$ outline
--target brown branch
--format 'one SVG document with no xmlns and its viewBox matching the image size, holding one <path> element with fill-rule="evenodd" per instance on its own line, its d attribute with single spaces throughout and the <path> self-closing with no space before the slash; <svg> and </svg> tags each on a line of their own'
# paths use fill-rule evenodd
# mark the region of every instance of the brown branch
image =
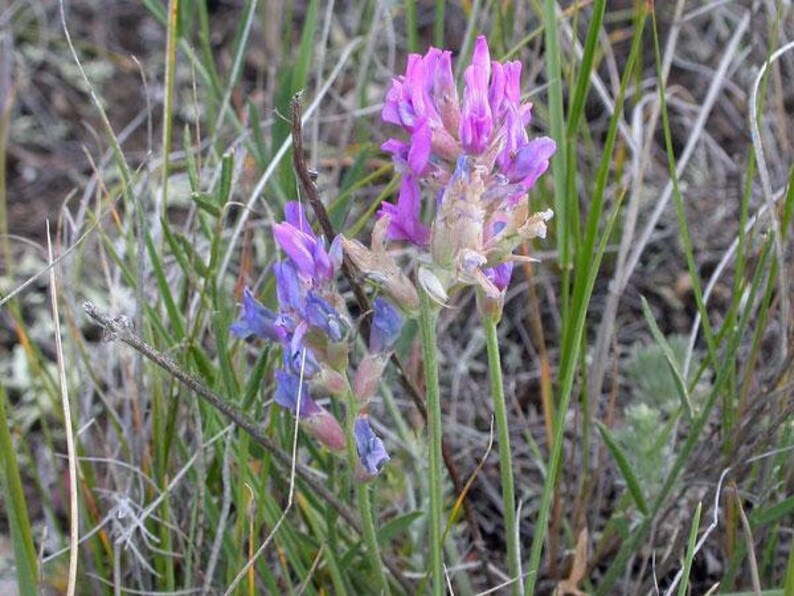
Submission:
<svg viewBox="0 0 794 596">
<path fill-rule="evenodd" d="M 309 171 L 304 155 L 302 135 L 302 108 L 301 99 L 302 93 L 298 92 L 291 101 L 292 117 L 293 164 L 298 178 L 326 238 L 330 242 L 335 238 L 336 234 L 329 216 L 321 199 L 315 182 L 316 174 Z M 352 289 L 359 308 L 364 315 L 362 323 L 362 331 L 368 336 L 369 322 L 367 314 L 371 309 L 365 292 L 356 279 L 352 263 L 345 254 L 342 266 L 342 270 Z"/>
<path fill-rule="evenodd" d="M 306 163 L 303 147 L 302 130 L 302 93 L 298 92 L 291 100 L 291 116 L 293 151 L 293 163 L 296 174 L 328 241 L 335 239 L 336 233 L 321 198 L 315 182 L 316 174 L 310 171 Z M 369 317 L 367 313 L 371 313 L 371 307 L 366 294 L 355 273 L 355 267 L 346 254 L 342 266 L 342 270 L 350 286 L 363 317 L 361 324 L 362 333 L 367 337 L 369 328 Z M 410 377 L 406 368 L 396 354 L 392 353 L 391 359 L 399 373 L 401 383 L 425 422 L 427 422 L 427 413 L 423 394 Z M 453 459 L 451 448 L 442 438 L 442 455 L 456 494 L 463 495 L 464 485 Z M 482 545 L 482 538 L 476 516 L 469 500 L 465 499 L 464 506 L 473 541 L 477 545 Z"/>
<path fill-rule="evenodd" d="M 125 317 L 113 318 L 100 310 L 91 301 L 85 301 L 82 308 L 103 330 L 110 340 L 118 340 L 128 345 L 182 383 L 190 390 L 240 428 L 273 456 L 277 463 L 288 471 L 292 465 L 292 457 L 259 429 L 260 425 L 253 421 L 234 404 L 224 397 L 205 386 L 199 379 L 185 371 L 169 358 L 144 341 L 131 330 L 129 322 Z M 359 535 L 363 537 L 363 526 L 356 513 L 343 503 L 320 482 L 308 468 L 296 461 L 295 472 L 308 487 L 312 491 L 328 503 Z M 414 588 L 393 560 L 384 556 L 384 563 L 394 577 L 409 594 Z"/>
</svg>

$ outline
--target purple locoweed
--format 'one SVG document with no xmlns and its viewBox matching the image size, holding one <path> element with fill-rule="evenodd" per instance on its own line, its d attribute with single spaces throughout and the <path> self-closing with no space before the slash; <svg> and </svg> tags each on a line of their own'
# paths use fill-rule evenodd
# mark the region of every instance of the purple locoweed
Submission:
<svg viewBox="0 0 794 596">
<path fill-rule="evenodd" d="M 462 100 L 453 79 L 451 52 L 431 47 L 425 55 L 410 54 L 405 74 L 393 79 L 382 111 L 383 121 L 401 127 L 409 139 L 390 138 L 381 147 L 391 155 L 402 180 L 396 204 L 383 203 L 378 215 L 385 230 L 376 232 L 389 241 L 404 242 L 424 253 L 418 281 L 437 302 L 445 302 L 451 290 L 459 286 L 474 285 L 489 299 L 500 300 L 509 284 L 517 246 L 523 241 L 546 236 L 546 223 L 552 216 L 551 210 L 530 214 L 526 195 L 546 169 L 557 145 L 548 136 L 530 140 L 526 130 L 531 120 L 531 103 L 521 101 L 521 63 L 492 61 L 485 36 L 480 36 L 476 41 L 471 62 L 464 70 Z M 384 272 L 389 264 L 385 253 L 373 238 L 373 248 L 367 253 L 360 244 L 342 243 L 349 256 L 370 279 L 375 278 L 370 261 L 377 260 Z M 432 214 L 428 221 L 423 214 Z"/>
<path fill-rule="evenodd" d="M 288 258 L 273 265 L 278 307 L 276 312 L 258 302 L 248 288 L 244 291 L 239 318 L 229 327 L 232 333 L 241 338 L 256 337 L 282 345 L 283 365 L 276 371 L 274 401 L 298 417 L 306 431 L 331 450 L 344 450 L 347 444 L 344 431 L 335 417 L 319 403 L 322 397 L 339 397 L 352 394 L 356 397 L 348 404 L 364 409 L 374 394 L 382 376 L 390 353 L 402 330 L 402 317 L 394 306 L 382 297 L 376 297 L 374 323 L 370 339 L 370 352 L 364 356 L 356 371 L 353 384 L 348 382 L 349 354 L 352 347 L 351 325 L 346 314 L 345 301 L 334 281 L 342 261 L 341 238 L 327 247 L 326 239 L 314 234 L 303 209 L 297 202 L 291 202 L 285 206 L 285 221 L 273 225 L 274 238 Z M 356 414 L 349 410 L 348 417 Z"/>
</svg>

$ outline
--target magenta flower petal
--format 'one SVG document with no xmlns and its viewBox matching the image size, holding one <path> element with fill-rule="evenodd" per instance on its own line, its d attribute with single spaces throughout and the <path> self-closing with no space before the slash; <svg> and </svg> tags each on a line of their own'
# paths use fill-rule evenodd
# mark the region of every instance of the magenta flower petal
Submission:
<svg viewBox="0 0 794 596">
<path fill-rule="evenodd" d="M 306 217 L 305 211 L 300 203 L 296 201 L 290 201 L 286 203 L 284 210 L 286 222 L 300 231 L 306 234 L 311 238 L 315 238 L 314 233 Z"/>
<path fill-rule="evenodd" d="M 301 274 L 316 283 L 323 283 L 332 280 L 335 268 L 326 248 L 324 237 L 318 238 L 313 232 L 302 207 L 299 203 L 293 201 L 286 203 L 285 210 L 286 221 L 273 225 L 274 237 L 277 243 L 287 254 Z"/>
<path fill-rule="evenodd" d="M 518 106 L 521 101 L 521 94 L 520 81 L 522 70 L 522 64 L 517 61 L 507 62 L 503 67 L 505 78 L 505 82 L 504 93 L 507 101 L 514 105 Z"/>
<path fill-rule="evenodd" d="M 489 100 L 489 93 L 488 84 L 491 70 L 490 57 L 487 42 L 481 35 L 476 42 L 471 65 L 467 67 L 464 74 L 465 86 L 460 133 L 460 139 L 464 149 L 468 153 L 477 155 L 483 153 L 488 146 L 493 129 L 493 117 Z"/>
<path fill-rule="evenodd" d="M 461 116 L 457 90 L 452 69 L 451 58 L 451 51 L 442 51 L 439 56 L 436 68 L 433 85 L 433 94 L 439 116 L 447 132 L 453 135 L 457 134 L 459 129 Z"/>
<path fill-rule="evenodd" d="M 399 165 L 403 167 L 407 166 L 409 153 L 411 146 L 409 143 L 392 138 L 390 138 L 380 146 L 381 150 L 391 154 L 394 161 L 400 171 Z"/>
<path fill-rule="evenodd" d="M 488 279 L 493 282 L 497 289 L 503 292 L 506 290 L 510 283 L 514 266 L 513 261 L 509 261 L 490 268 L 484 269 L 483 271 Z"/>
<path fill-rule="evenodd" d="M 391 219 L 387 231 L 387 235 L 390 240 L 407 241 L 420 246 L 426 245 L 429 239 L 429 228 L 420 222 L 420 205 L 421 197 L 418 183 L 414 177 L 406 175 L 403 179 L 397 205 L 383 203 L 378 216 L 389 215 Z"/>
<path fill-rule="evenodd" d="M 274 224 L 273 229 L 274 238 L 283 251 L 289 256 L 300 272 L 309 277 L 313 277 L 315 273 L 314 257 L 311 250 L 314 243 L 312 237 L 288 223 Z"/>
<path fill-rule="evenodd" d="M 407 163 L 412 173 L 419 176 L 423 171 L 428 163 L 431 151 L 432 136 L 429 124 L 425 123 L 414 132 L 411 138 L 411 143 L 407 157 Z"/>
<path fill-rule="evenodd" d="M 327 250 L 324 237 L 315 241 L 312 251 L 313 261 L 314 259 L 315 274 L 317 281 L 324 282 L 332 279 L 334 274 L 334 266 L 331 258 Z"/>
<path fill-rule="evenodd" d="M 471 72 L 472 83 L 480 89 L 486 90 L 491 73 L 491 61 L 489 49 L 486 37 L 481 35 L 476 40 L 471 63 L 466 72 Z"/>
<path fill-rule="evenodd" d="M 508 105 L 505 110 L 503 127 L 505 137 L 504 146 L 497 159 L 497 163 L 502 172 L 508 172 L 512 166 L 518 152 L 523 147 L 528 144 L 528 136 L 521 116 L 515 105 Z"/>
<path fill-rule="evenodd" d="M 505 89 L 506 77 L 504 67 L 500 62 L 492 61 L 492 76 L 488 92 L 488 96 L 491 112 L 494 116 L 499 116 L 505 94 Z"/>
<path fill-rule="evenodd" d="M 388 91 L 384 105 L 381 112 L 381 119 L 385 122 L 400 126 L 402 123 L 400 116 L 400 105 L 403 83 L 400 79 L 396 78 L 392 80 L 392 85 Z"/>
<path fill-rule="evenodd" d="M 518 151 L 512 168 L 508 175 L 512 181 L 520 181 L 527 191 L 534 185 L 538 177 L 546 171 L 549 165 L 549 161 L 556 149 L 556 144 L 550 137 L 541 137 L 530 142 Z"/>
</svg>

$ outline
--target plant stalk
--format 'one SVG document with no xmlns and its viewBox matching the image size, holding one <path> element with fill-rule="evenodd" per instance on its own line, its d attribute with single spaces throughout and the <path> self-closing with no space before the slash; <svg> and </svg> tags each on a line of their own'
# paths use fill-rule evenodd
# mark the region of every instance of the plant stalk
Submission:
<svg viewBox="0 0 794 596">
<path fill-rule="evenodd" d="M 509 577 L 514 580 L 511 589 L 513 596 L 521 594 L 519 551 L 519 534 L 516 516 L 516 508 L 512 458 L 507 410 L 503 382 L 497 330 L 498 317 L 484 313 L 482 317 L 485 334 L 490 382 L 498 440 L 503 501 Z"/>
<path fill-rule="evenodd" d="M 423 353 L 426 388 L 428 434 L 429 444 L 429 471 L 430 513 L 429 527 L 430 569 L 434 596 L 443 596 L 445 589 L 442 562 L 442 521 L 442 451 L 441 446 L 442 436 L 439 380 L 438 372 L 436 332 L 437 312 L 424 288 L 419 287 L 420 303 L 420 315 L 419 322 Z"/>
</svg>

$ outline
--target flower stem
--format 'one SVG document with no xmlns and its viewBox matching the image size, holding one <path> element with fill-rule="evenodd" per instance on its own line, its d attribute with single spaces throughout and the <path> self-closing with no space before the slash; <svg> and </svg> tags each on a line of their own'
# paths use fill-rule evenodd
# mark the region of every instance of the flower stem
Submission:
<svg viewBox="0 0 794 596">
<path fill-rule="evenodd" d="M 384 573 L 376 535 L 373 512 L 370 497 L 369 484 L 358 482 L 356 485 L 356 492 L 358 507 L 362 516 L 364 531 L 364 536 L 369 560 L 375 574 L 379 594 L 390 594 L 389 584 Z"/>
<path fill-rule="evenodd" d="M 347 438 L 347 455 L 351 481 L 355 488 L 357 504 L 362 519 L 363 535 L 366 547 L 366 554 L 375 577 L 378 594 L 390 594 L 389 586 L 384 571 L 378 544 L 368 484 L 355 480 L 355 472 L 357 460 L 356 443 L 354 434 L 355 414 L 358 404 L 351 390 L 347 390 L 348 422 L 346 430 Z"/>
<path fill-rule="evenodd" d="M 485 332 L 492 400 L 498 437 L 505 529 L 507 548 L 508 570 L 510 578 L 514 580 L 512 587 L 512 593 L 517 596 L 521 591 L 519 555 L 519 535 L 516 517 L 515 493 L 507 411 L 503 383 L 497 329 L 497 317 L 484 314 L 482 318 Z"/>
<path fill-rule="evenodd" d="M 419 321 L 422 343 L 426 386 L 429 451 L 430 529 L 430 568 L 434 595 L 439 596 L 443 595 L 445 590 L 442 568 L 442 453 L 442 436 L 439 380 L 438 372 L 436 332 L 437 312 L 424 288 L 419 288 L 420 302 L 420 314 Z"/>
</svg>

